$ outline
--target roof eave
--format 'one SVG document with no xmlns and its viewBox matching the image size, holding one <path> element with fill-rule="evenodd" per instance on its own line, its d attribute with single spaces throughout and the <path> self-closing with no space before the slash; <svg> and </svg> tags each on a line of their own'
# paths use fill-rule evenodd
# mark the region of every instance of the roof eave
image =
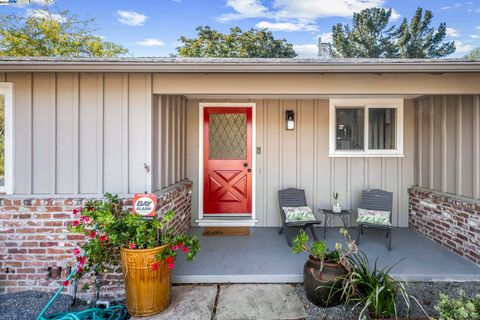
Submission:
<svg viewBox="0 0 480 320">
<path fill-rule="evenodd" d="M 156 72 L 179 73 L 421 73 L 480 73 L 480 63 L 373 63 L 326 63 L 322 64 L 314 63 L 225 63 L 177 63 L 121 62 L 55 62 L 1 61 L 0 66 L 0 72 Z"/>
</svg>

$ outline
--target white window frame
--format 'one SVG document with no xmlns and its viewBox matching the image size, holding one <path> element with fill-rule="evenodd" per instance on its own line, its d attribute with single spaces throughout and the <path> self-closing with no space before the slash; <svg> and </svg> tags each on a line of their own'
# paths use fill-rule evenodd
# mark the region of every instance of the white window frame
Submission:
<svg viewBox="0 0 480 320">
<path fill-rule="evenodd" d="M 404 99 L 379 99 L 330 99 L 329 108 L 329 157 L 404 157 L 403 150 L 403 129 L 404 125 L 403 118 Z M 342 108 L 364 108 L 364 150 L 336 150 L 336 110 Z M 396 149 L 369 149 L 369 110 L 374 108 L 389 108 L 396 109 Z"/>
<path fill-rule="evenodd" d="M 13 130 L 14 120 L 13 107 L 14 103 L 13 92 L 14 84 L 7 82 L 0 82 L 0 95 L 4 95 L 5 99 L 5 107 L 4 114 L 5 120 L 5 161 L 4 165 L 5 169 L 4 186 L 0 186 L 0 193 L 13 194 L 13 168 L 14 164 L 13 157 Z"/>
</svg>

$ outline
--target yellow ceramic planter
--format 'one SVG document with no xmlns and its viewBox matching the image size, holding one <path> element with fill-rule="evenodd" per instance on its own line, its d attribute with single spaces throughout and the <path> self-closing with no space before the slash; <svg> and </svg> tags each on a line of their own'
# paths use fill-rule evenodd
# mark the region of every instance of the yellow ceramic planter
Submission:
<svg viewBox="0 0 480 320">
<path fill-rule="evenodd" d="M 170 303 L 170 291 L 171 283 L 170 272 L 164 259 L 158 262 L 158 270 L 152 270 L 152 264 L 156 259 L 156 255 L 168 246 L 162 246 L 151 249 L 145 249 L 133 250 L 122 248 L 120 252 L 125 285 L 126 303 L 129 314 L 133 316 L 149 316 L 160 312 L 168 307 Z"/>
</svg>

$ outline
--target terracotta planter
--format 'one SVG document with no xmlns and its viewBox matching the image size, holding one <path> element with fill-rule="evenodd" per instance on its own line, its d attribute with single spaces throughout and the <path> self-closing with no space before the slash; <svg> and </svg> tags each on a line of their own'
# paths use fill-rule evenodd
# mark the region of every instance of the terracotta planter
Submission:
<svg viewBox="0 0 480 320">
<path fill-rule="evenodd" d="M 149 249 L 131 250 L 123 248 L 120 250 L 125 285 L 126 303 L 129 314 L 133 316 L 146 316 L 155 314 L 160 312 L 168 307 L 170 303 L 170 292 L 171 284 L 170 271 L 165 260 L 159 261 L 157 270 L 152 270 L 152 264 L 155 260 L 156 255 L 168 246 L 162 246 L 157 248 Z"/>
<path fill-rule="evenodd" d="M 337 263 L 325 262 L 323 272 L 320 271 L 321 262 L 311 256 L 310 256 L 304 266 L 304 288 L 308 300 L 316 305 L 323 307 L 326 307 L 328 302 L 328 307 L 335 306 L 340 303 L 340 293 L 332 295 L 335 290 L 331 291 L 329 290 L 333 285 L 337 289 L 341 287 L 342 281 L 347 272 L 341 264 Z"/>
</svg>

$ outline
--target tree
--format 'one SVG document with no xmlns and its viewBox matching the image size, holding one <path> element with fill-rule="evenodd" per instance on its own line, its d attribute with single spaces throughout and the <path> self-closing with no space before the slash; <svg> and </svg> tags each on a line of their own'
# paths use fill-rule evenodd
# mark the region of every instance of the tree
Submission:
<svg viewBox="0 0 480 320">
<path fill-rule="evenodd" d="M 292 45 L 288 43 L 285 39 L 275 39 L 271 33 L 265 29 L 251 29 L 245 32 L 237 27 L 231 28 L 229 34 L 224 34 L 213 29 L 208 26 L 200 26 L 196 29 L 197 33 L 196 38 L 187 38 L 183 36 L 178 40 L 183 44 L 175 49 L 181 57 L 223 57 L 246 58 L 289 58 L 297 56 Z"/>
<path fill-rule="evenodd" d="M 76 57 L 81 55 L 83 50 L 87 52 L 92 56 L 97 57 L 112 57 L 128 53 L 128 50 L 123 46 L 110 42 L 102 40 L 101 37 L 94 35 L 95 27 L 95 23 L 94 19 L 90 19 L 82 21 L 76 15 L 72 15 L 67 11 L 51 12 L 47 6 L 42 9 L 34 10 L 31 14 L 26 17 L 16 14 L 4 15 L 0 17 L 0 55 L 7 56 L 55 56 Z"/>
<path fill-rule="evenodd" d="M 417 8 L 416 12 L 409 24 L 405 18 L 397 30 L 397 44 L 401 58 L 442 58 L 456 51 L 455 45 L 453 41 L 449 42 L 444 42 L 446 35 L 446 24 L 443 22 L 438 26 L 437 30 L 430 26 L 433 16 L 432 11 L 426 10 L 423 16 L 423 8 Z"/>
<path fill-rule="evenodd" d="M 444 42 L 446 35 L 446 24 L 441 22 L 436 30 L 430 26 L 433 16 L 431 10 L 426 10 L 424 15 L 422 8 L 417 8 L 416 13 L 409 23 L 405 18 L 397 29 L 395 25 L 390 25 L 391 10 L 379 8 L 369 8 L 353 14 L 352 26 L 339 24 L 332 27 L 333 45 L 333 56 L 348 58 L 438 58 L 446 56 L 454 52 L 455 48 L 454 42 Z"/>
<path fill-rule="evenodd" d="M 332 27 L 333 49 L 333 55 L 337 57 L 350 58 L 389 58 L 397 56 L 397 50 L 394 40 L 394 26 L 388 26 L 392 11 L 381 8 L 367 8 L 358 13 L 354 13 L 352 21 L 352 26 L 339 23 Z"/>
<path fill-rule="evenodd" d="M 478 59 L 476 60 L 480 59 L 480 48 L 476 48 L 469 52 L 464 58 L 467 59 L 473 60 Z"/>
</svg>

